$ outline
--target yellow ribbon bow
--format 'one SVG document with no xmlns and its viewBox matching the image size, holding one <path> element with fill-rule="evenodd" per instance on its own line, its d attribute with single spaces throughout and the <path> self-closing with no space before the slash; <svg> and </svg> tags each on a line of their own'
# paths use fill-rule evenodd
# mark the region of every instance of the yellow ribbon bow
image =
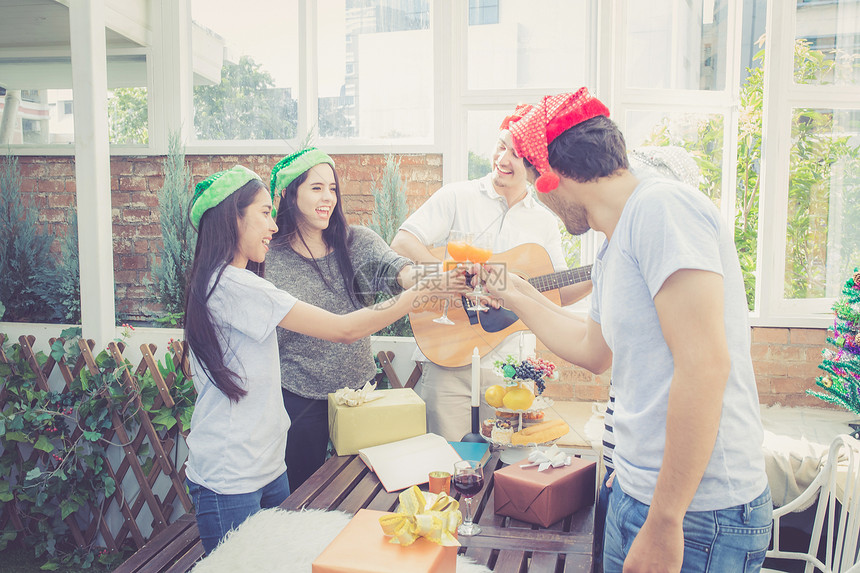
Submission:
<svg viewBox="0 0 860 573">
<path fill-rule="evenodd" d="M 400 506 L 397 513 L 387 514 L 379 518 L 384 534 L 392 537 L 390 543 L 398 543 L 404 546 L 410 545 L 420 536 L 443 546 L 461 546 L 454 535 L 462 519 L 458 501 L 445 494 L 440 494 L 428 505 L 424 493 L 415 485 L 399 494 Z"/>
</svg>

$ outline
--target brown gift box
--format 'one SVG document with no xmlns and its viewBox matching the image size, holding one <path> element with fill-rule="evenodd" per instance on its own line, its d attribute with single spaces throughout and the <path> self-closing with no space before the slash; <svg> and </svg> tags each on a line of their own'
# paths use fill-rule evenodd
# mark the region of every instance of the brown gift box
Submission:
<svg viewBox="0 0 860 573">
<path fill-rule="evenodd" d="M 596 462 L 573 457 L 570 465 L 539 471 L 537 466 L 521 468 L 519 462 L 494 472 L 494 498 L 495 514 L 509 516 L 530 523 L 547 527 L 582 508 L 594 504 L 596 488 Z"/>
</svg>

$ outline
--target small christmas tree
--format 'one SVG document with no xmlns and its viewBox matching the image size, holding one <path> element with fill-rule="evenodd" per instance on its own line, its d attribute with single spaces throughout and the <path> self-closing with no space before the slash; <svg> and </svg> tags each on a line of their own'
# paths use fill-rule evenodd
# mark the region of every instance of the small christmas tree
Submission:
<svg viewBox="0 0 860 573">
<path fill-rule="evenodd" d="M 828 373 L 817 378 L 816 385 L 824 389 L 826 393 L 809 390 L 806 392 L 827 402 L 839 405 L 860 416 L 860 337 L 857 332 L 860 328 L 860 272 L 856 268 L 853 276 L 847 280 L 842 290 L 842 296 L 832 305 L 836 316 L 827 341 L 836 349 L 825 348 L 822 353 L 824 359 L 818 367 Z"/>
</svg>

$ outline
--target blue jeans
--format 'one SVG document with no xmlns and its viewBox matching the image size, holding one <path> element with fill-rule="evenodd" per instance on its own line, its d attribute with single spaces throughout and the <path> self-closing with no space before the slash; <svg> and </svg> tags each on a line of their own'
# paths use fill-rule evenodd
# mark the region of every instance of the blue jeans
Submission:
<svg viewBox="0 0 860 573">
<path fill-rule="evenodd" d="M 772 522 L 772 503 L 770 491 L 768 486 L 762 494 L 748 503 L 716 511 L 687 512 L 683 520 L 684 550 L 682 572 L 753 573 L 760 571 L 770 541 Z M 634 539 L 647 517 L 649 507 L 624 493 L 620 487 L 612 487 L 605 534 L 604 559 L 604 569 L 606 573 L 622 571 L 623 563 Z"/>
<path fill-rule="evenodd" d="M 201 539 L 206 555 L 212 551 L 227 532 L 244 522 L 247 518 L 261 509 L 276 507 L 286 499 L 290 492 L 286 471 L 277 478 L 257 491 L 244 494 L 218 494 L 189 480 L 186 480 L 196 513 L 196 519 Z"/>
<path fill-rule="evenodd" d="M 614 468 L 607 470 L 602 480 L 598 495 L 595 511 L 594 542 L 594 561 L 596 565 L 602 564 L 605 532 L 605 527 L 611 489 L 607 484 L 608 480 L 613 474 Z"/>
</svg>

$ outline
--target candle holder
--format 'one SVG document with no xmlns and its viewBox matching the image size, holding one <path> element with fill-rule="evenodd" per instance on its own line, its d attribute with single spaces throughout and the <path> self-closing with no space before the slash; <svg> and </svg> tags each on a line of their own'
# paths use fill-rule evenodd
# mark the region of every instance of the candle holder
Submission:
<svg viewBox="0 0 860 573">
<path fill-rule="evenodd" d="M 480 435 L 479 406 L 471 406 L 471 431 L 464 436 L 460 441 L 465 442 L 485 442 L 484 438 Z"/>
</svg>

